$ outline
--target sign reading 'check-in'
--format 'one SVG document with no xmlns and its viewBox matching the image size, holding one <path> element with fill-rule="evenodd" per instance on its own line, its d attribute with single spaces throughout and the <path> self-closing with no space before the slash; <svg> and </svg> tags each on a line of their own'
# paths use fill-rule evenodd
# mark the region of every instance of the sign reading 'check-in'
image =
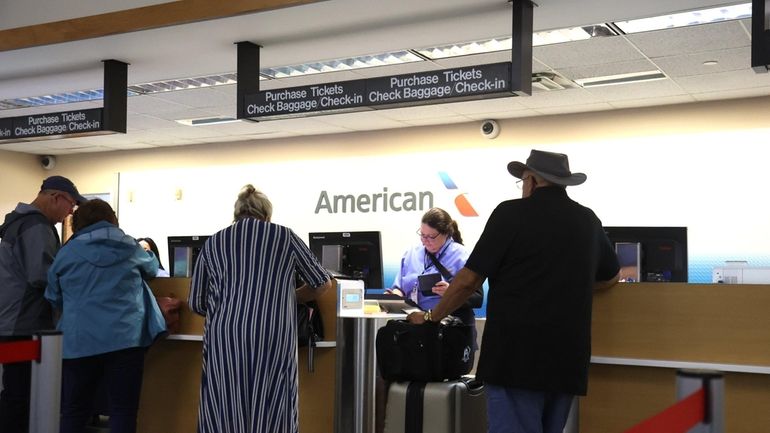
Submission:
<svg viewBox="0 0 770 433">
<path fill-rule="evenodd" d="M 127 105 L 127 63 L 116 60 L 103 60 L 104 69 L 103 107 L 70 111 L 36 114 L 4 118 L 0 118 L 0 144 L 17 141 L 21 142 L 26 141 L 118 133 L 126 133 Z"/>
<path fill-rule="evenodd" d="M 0 119 L 0 139 L 18 139 L 47 136 L 53 136 L 102 131 L 102 108 L 35 115 L 22 116 L 11 118 Z"/>
<path fill-rule="evenodd" d="M 236 98 L 237 104 L 236 111 L 238 119 L 265 120 L 279 118 L 331 114 L 341 112 L 393 108 L 405 106 L 511 96 L 531 96 L 533 9 L 534 4 L 530 1 L 513 1 L 511 9 L 512 32 L 511 61 L 507 62 L 459 67 L 435 71 L 417 72 L 399 75 L 268 90 L 260 90 L 260 45 L 247 41 L 236 42 L 238 58 Z"/>
<path fill-rule="evenodd" d="M 511 96 L 511 62 L 499 63 L 393 76 L 263 91 L 245 96 L 245 117 L 256 118 L 291 115 L 306 115 L 328 111 L 349 110 L 365 107 L 396 106 L 413 105 L 423 103 L 448 102 L 472 98 Z"/>
</svg>

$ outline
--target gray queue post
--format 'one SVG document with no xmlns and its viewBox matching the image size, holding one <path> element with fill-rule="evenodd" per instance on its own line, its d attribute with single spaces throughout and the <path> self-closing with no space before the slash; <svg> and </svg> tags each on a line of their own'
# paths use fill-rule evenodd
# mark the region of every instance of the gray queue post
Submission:
<svg viewBox="0 0 770 433">
<path fill-rule="evenodd" d="M 681 400 L 685 398 L 703 387 L 705 400 L 704 409 L 704 417 L 703 421 L 690 429 L 687 433 L 724 433 L 724 378 L 721 372 L 709 370 L 677 370 L 676 391 L 677 400 Z"/>
<path fill-rule="evenodd" d="M 29 424 L 29 433 L 47 433 L 59 431 L 61 384 L 62 347 L 62 333 L 58 331 L 42 331 L 35 334 L 34 338 L 40 342 L 40 355 L 38 360 L 32 360 L 31 377 L 30 409 Z"/>
</svg>

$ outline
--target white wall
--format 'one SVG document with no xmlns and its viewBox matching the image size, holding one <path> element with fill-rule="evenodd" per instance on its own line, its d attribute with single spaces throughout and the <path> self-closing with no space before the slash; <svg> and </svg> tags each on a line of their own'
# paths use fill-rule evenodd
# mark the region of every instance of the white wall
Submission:
<svg viewBox="0 0 770 433">
<path fill-rule="evenodd" d="M 481 138 L 476 123 L 238 143 L 201 145 L 152 150 L 59 156 L 56 171 L 72 178 L 84 193 L 111 192 L 119 209 L 121 225 L 131 236 L 152 236 L 165 251 L 165 235 L 210 234 L 228 224 L 239 187 L 248 182 L 264 190 L 275 204 L 274 221 L 291 227 L 304 237 L 309 231 L 382 230 L 386 267 L 395 268 L 403 250 L 418 241 L 414 233 L 424 210 L 331 214 L 314 212 L 321 190 L 333 194 L 366 194 L 387 192 L 432 191 L 435 205 L 446 208 L 458 221 L 468 245 L 472 245 L 497 202 L 519 196 L 504 166 L 511 160 L 525 160 L 531 148 L 568 153 L 573 170 L 588 173 L 588 182 L 568 190 L 573 198 L 594 209 L 606 225 L 688 225 L 691 274 L 709 275 L 711 267 L 727 259 L 747 258 L 755 265 L 766 265 L 770 254 L 770 230 L 763 218 L 768 213 L 760 192 L 765 180 L 764 163 L 769 159 L 765 143 L 770 127 L 770 98 L 753 99 L 571 115 L 501 120 L 502 134 L 495 141 Z M 460 216 L 453 199 L 462 193 L 480 215 L 473 217 Z M 459 189 L 448 191 L 437 173 L 446 172 Z"/>
<path fill-rule="evenodd" d="M 45 177 L 51 173 L 44 170 L 39 163 L 37 156 L 2 150 L 2 142 L 0 142 L 0 217 L 11 211 L 19 201 L 28 203 L 34 199 Z"/>
</svg>

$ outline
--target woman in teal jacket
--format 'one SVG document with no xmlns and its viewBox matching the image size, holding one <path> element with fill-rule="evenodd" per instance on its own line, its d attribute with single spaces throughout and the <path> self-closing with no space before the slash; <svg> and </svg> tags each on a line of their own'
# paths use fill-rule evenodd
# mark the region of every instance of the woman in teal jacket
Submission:
<svg viewBox="0 0 770 433">
<path fill-rule="evenodd" d="M 73 215 L 73 237 L 61 248 L 48 272 L 48 283 L 45 296 L 62 314 L 57 327 L 63 334 L 62 401 L 60 429 L 61 433 L 82 432 L 93 411 L 94 397 L 102 380 L 107 384 L 110 407 L 110 432 L 136 432 L 136 421 L 146 348 L 166 330 L 164 320 L 156 302 L 144 280 L 154 277 L 158 268 L 158 261 L 151 252 L 147 252 L 131 237 L 118 228 L 117 217 L 108 203 L 95 199 L 82 204 Z"/>
</svg>

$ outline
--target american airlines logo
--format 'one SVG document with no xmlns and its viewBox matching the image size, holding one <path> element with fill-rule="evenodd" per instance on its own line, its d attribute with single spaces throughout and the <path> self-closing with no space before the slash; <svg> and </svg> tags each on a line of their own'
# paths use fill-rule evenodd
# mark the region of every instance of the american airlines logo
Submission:
<svg viewBox="0 0 770 433">
<path fill-rule="evenodd" d="M 434 206 L 434 193 L 430 191 L 390 191 L 388 187 L 383 187 L 382 191 L 360 194 L 331 194 L 323 189 L 319 194 L 315 208 L 315 215 L 324 212 L 329 214 L 348 213 L 400 212 L 405 211 L 426 211 Z M 461 215 L 468 217 L 479 216 L 464 193 L 460 193 L 454 199 L 454 203 Z M 446 189 L 452 191 L 458 188 L 446 172 L 439 172 L 438 175 Z"/>
<path fill-rule="evenodd" d="M 461 193 L 455 196 L 454 203 L 455 205 L 462 216 L 471 217 L 475 217 L 479 215 L 472 206 L 465 193 Z M 446 172 L 439 172 L 438 174 L 446 188 L 451 191 L 458 189 L 456 185 Z"/>
</svg>

